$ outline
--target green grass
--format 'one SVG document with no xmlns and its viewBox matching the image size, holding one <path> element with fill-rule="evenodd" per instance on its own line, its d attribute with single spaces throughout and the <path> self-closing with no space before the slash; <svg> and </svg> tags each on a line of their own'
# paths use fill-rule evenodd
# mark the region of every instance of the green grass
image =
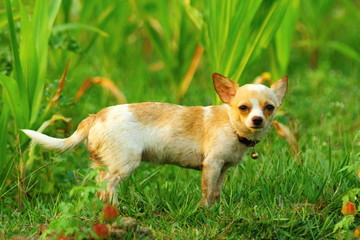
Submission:
<svg viewBox="0 0 360 240">
<path fill-rule="evenodd" d="M 314 69 L 309 69 L 307 46 L 302 32 L 297 29 L 294 36 L 286 35 L 295 42 L 286 45 L 286 49 L 279 49 L 269 39 L 273 49 L 253 49 L 259 54 L 256 62 L 245 62 L 240 74 L 236 68 L 236 61 L 229 61 L 224 67 L 219 59 L 232 55 L 229 48 L 221 55 L 216 55 L 218 50 L 205 48 L 204 57 L 183 100 L 183 105 L 208 105 L 217 103 L 210 76 L 216 65 L 221 69 L 231 69 L 234 75 L 241 75 L 240 84 L 250 82 L 261 73 L 270 70 L 275 71 L 269 62 L 276 50 L 279 72 L 287 66 L 290 86 L 277 120 L 291 127 L 299 141 L 301 163 L 295 160 L 286 141 L 278 136 L 274 130 L 256 147 L 262 158 L 254 161 L 247 155 L 242 163 L 228 172 L 219 204 L 209 210 L 196 206 L 201 197 L 200 182 L 200 172 L 171 166 L 161 166 L 145 163 L 118 187 L 120 215 L 136 218 L 141 225 L 150 227 L 156 239 L 343 239 L 360 223 L 358 214 L 348 230 L 333 232 L 335 225 L 342 219 L 341 208 L 343 195 L 360 185 L 360 179 L 356 177 L 360 164 L 360 115 L 358 58 L 353 49 L 359 50 L 357 32 L 348 30 L 357 25 L 349 18 L 330 18 L 324 13 L 319 21 L 326 22 L 331 19 L 334 25 L 345 25 L 351 27 L 338 29 L 332 40 L 351 46 L 351 54 L 346 55 L 319 45 L 318 67 Z M 67 59 L 72 58 L 62 95 L 58 104 L 49 114 L 58 114 L 72 118 L 73 127 L 57 121 L 46 129 L 45 133 L 58 137 L 68 136 L 81 120 L 107 106 L 116 104 L 116 99 L 106 90 L 93 85 L 76 104 L 71 100 L 86 77 L 103 76 L 112 79 L 124 93 L 129 102 L 156 101 L 177 103 L 177 94 L 173 90 L 174 81 L 168 77 L 178 71 L 183 74 L 187 69 L 176 69 L 177 60 L 181 59 L 181 49 L 158 49 L 166 39 L 158 39 L 158 32 L 152 32 L 152 36 L 147 35 L 153 26 L 144 26 L 142 21 L 146 21 L 131 10 L 131 2 L 116 6 L 109 1 L 89 5 L 70 11 L 70 6 L 63 2 L 53 26 L 77 26 L 77 30 L 71 29 L 51 33 L 48 52 L 46 78 L 42 75 L 45 87 L 41 101 L 35 95 L 33 121 L 40 124 L 35 116 L 38 112 L 41 116 L 56 90 Z M 29 151 L 28 142 L 19 143 L 16 116 L 11 115 L 7 94 L 1 87 L 0 116 L 0 133 L 7 133 L 0 137 L 1 162 L 0 185 L 0 238 L 7 239 L 16 234 L 34 235 L 43 224 L 59 219 L 64 202 L 85 209 L 72 212 L 86 224 L 92 223 L 100 212 L 91 206 L 95 203 L 94 197 L 70 196 L 72 188 L 87 189 L 90 162 L 84 145 L 62 155 L 36 147 L 32 167 L 26 169 L 24 185 L 19 183 L 18 163 L 20 158 L 26 158 Z M 5 24 L 1 24 L 0 33 L 8 38 L 0 40 L 3 53 L 0 57 L 1 67 L 6 59 L 3 55 L 9 54 L 10 34 Z M 166 60 L 167 55 L 173 69 L 150 70 L 149 65 L 159 60 Z M 156 1 L 148 0 L 142 10 L 155 18 L 157 10 L 165 14 L 166 9 L 154 10 Z M 201 2 L 191 1 L 194 6 L 208 18 Z M 176 34 L 180 29 L 169 29 L 168 38 L 178 39 Z M 143 49 L 148 40 L 152 46 L 147 57 Z M 65 25 L 77 21 L 92 27 L 81 28 L 82 25 Z M 31 118 L 14 105 L 21 118 Z M 209 37 L 207 46 L 216 47 L 216 41 Z M 214 31 L 226 31 L 213 21 Z M 182 8 L 176 23 L 181 23 L 184 12 Z M 300 15 L 299 24 L 311 24 Z M 25 187 L 22 191 L 25 195 L 18 199 L 20 186 Z M 165 24 L 170 15 L 164 15 L 160 23 Z M 237 36 L 234 32 L 228 42 L 235 41 Z M 199 40 L 196 34 L 189 49 Z M 5 13 L 0 11 L 0 20 L 6 17 Z M 218 9 L 212 4 L 211 15 Z M 327 40 L 323 34 L 318 42 Z M 21 14 L 14 9 L 15 18 Z M 9 77 L 19 80 L 14 73 Z M 281 50 L 287 53 L 281 59 Z M 93 13 L 91 9 L 97 9 L 99 13 Z M 15 26 L 12 34 L 18 34 Z M 320 27 L 310 31 L 321 31 Z M 317 37 L 314 33 L 309 41 Z M 288 57 L 289 45 L 292 51 Z M 223 16 L 222 21 L 230 20 Z M 226 42 L 226 38 L 217 41 Z"/>
<path fill-rule="evenodd" d="M 335 223 L 341 220 L 341 196 L 360 183 L 354 171 L 344 169 L 345 167 L 359 162 L 359 148 L 358 143 L 359 139 L 355 140 L 356 131 L 351 131 L 353 120 L 353 116 L 358 116 L 359 103 L 352 102 L 353 96 L 359 89 L 355 89 L 355 79 L 336 74 L 327 80 L 327 85 L 321 87 L 323 94 L 319 95 L 317 83 L 322 81 L 323 70 L 305 72 L 301 78 L 295 74 L 285 103 L 286 115 L 278 117 L 285 122 L 295 117 L 299 128 L 300 144 L 302 151 L 302 164 L 296 163 L 290 154 L 286 142 L 272 131 L 258 147 L 261 159 L 256 161 L 247 156 L 242 164 L 230 170 L 227 176 L 220 204 L 210 209 L 198 208 L 196 204 L 200 199 L 200 173 L 193 170 L 182 169 L 175 166 L 158 166 L 145 163 L 118 187 L 121 215 L 134 217 L 142 224 L 151 228 L 156 238 L 161 239 L 283 239 L 312 239 L 331 238 Z M 52 220 L 60 213 L 58 206 L 59 201 L 72 202 L 68 195 L 68 191 L 78 184 L 74 174 L 78 169 L 84 173 L 89 162 L 84 146 L 71 152 L 59 156 L 54 153 L 38 149 L 42 156 L 44 162 L 55 162 L 48 167 L 54 175 L 55 187 L 60 193 L 47 194 L 41 193 L 44 187 L 34 178 L 30 184 L 37 183 L 30 192 L 35 195 L 25 201 L 25 207 L 18 207 L 12 198 L 1 199 L 1 223 L 7 237 L 17 233 L 33 234 L 38 230 L 38 225 Z M 311 102 L 312 98 L 316 99 L 317 103 Z"/>
</svg>

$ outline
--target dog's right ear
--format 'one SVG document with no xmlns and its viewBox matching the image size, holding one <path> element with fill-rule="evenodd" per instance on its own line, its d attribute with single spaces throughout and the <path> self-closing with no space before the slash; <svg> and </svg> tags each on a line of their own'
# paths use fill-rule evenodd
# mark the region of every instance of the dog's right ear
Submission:
<svg viewBox="0 0 360 240">
<path fill-rule="evenodd" d="M 231 101 L 234 96 L 235 96 L 237 88 L 239 87 L 237 83 L 217 73 L 213 73 L 212 76 L 214 87 L 217 93 L 222 101 L 227 104 L 230 104 Z"/>
<path fill-rule="evenodd" d="M 278 99 L 279 103 L 280 104 L 281 104 L 284 97 L 286 93 L 288 86 L 288 77 L 286 74 L 285 76 L 271 85 L 271 88 L 275 93 Z"/>
</svg>

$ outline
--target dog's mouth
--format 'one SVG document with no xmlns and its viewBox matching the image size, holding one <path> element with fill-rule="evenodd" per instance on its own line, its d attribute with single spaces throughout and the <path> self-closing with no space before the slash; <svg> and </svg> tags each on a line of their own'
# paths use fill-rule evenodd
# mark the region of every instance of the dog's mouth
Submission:
<svg viewBox="0 0 360 240">
<path fill-rule="evenodd" d="M 263 126 L 253 126 L 249 128 L 253 129 L 258 130 L 260 129 L 263 129 Z"/>
</svg>

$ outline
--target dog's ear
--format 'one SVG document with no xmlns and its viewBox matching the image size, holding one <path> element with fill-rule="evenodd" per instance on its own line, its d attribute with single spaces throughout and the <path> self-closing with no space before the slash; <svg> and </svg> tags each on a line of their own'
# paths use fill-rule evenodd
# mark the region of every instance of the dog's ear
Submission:
<svg viewBox="0 0 360 240">
<path fill-rule="evenodd" d="M 279 102 L 279 104 L 281 104 L 284 97 L 286 93 L 288 85 L 288 77 L 286 74 L 285 76 L 271 85 L 271 88 L 275 93 Z"/>
<path fill-rule="evenodd" d="M 235 96 L 238 85 L 237 83 L 217 73 L 213 73 L 212 76 L 214 87 L 216 91 L 220 98 L 224 103 L 229 104 L 233 97 Z"/>
</svg>

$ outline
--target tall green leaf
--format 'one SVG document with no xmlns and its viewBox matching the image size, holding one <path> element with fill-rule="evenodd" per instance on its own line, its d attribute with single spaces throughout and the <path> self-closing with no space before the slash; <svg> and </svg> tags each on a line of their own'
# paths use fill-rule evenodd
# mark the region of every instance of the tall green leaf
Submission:
<svg viewBox="0 0 360 240">
<path fill-rule="evenodd" d="M 299 14 L 299 10 L 300 0 L 294 0 L 290 2 L 284 18 L 276 34 L 273 42 L 272 63 L 272 74 L 275 80 L 284 75 L 289 63 L 295 29 L 296 23 L 298 22 Z"/>
<path fill-rule="evenodd" d="M 12 5 L 10 0 L 5 0 L 6 11 L 10 36 L 11 50 L 13 62 L 13 71 L 10 77 L 0 73 L 0 84 L 3 89 L 3 102 L 2 111 L 0 117 L 1 122 L 0 127 L 0 141 L 1 173 L 2 171 L 0 186 L 4 186 L 3 181 L 11 171 L 13 164 L 17 164 L 17 176 L 22 180 L 26 178 L 24 169 L 25 155 L 20 155 L 15 162 L 13 158 L 9 163 L 6 157 L 6 150 L 7 142 L 11 140 L 7 138 L 10 132 L 12 136 L 16 136 L 20 128 L 32 128 L 39 115 L 46 79 L 48 55 L 48 43 L 51 30 L 57 13 L 60 6 L 61 0 L 53 0 L 50 5 L 47 1 L 36 0 L 33 12 L 29 14 L 26 8 L 21 1 L 17 1 L 20 9 L 20 32 L 18 35 L 13 14 Z M 19 150 L 25 136 L 20 135 L 20 139 L 16 137 L 12 141 L 12 145 L 16 145 Z M 14 128 L 8 129 L 8 121 L 12 115 L 14 121 Z M 24 186 L 20 186 L 20 197 Z M 21 180 L 20 185 L 25 184 Z"/>
<path fill-rule="evenodd" d="M 221 1 L 211 0 L 206 6 L 206 16 L 205 14 L 206 30 L 208 36 L 205 42 L 206 49 L 211 57 L 211 62 L 213 67 L 213 71 L 222 73 L 236 80 L 241 79 L 244 71 L 249 65 L 254 63 L 267 47 L 278 29 L 283 19 L 290 0 L 278 0 L 271 3 L 260 1 L 262 0 L 249 1 L 237 0 Z"/>
<path fill-rule="evenodd" d="M 25 83 L 24 76 L 22 68 L 22 65 L 20 60 L 19 47 L 18 41 L 16 35 L 16 31 L 12 11 L 11 0 L 6 0 L 5 3 L 7 16 L 10 35 L 11 50 L 13 59 L 13 66 L 14 68 L 13 75 L 17 82 L 10 83 L 7 85 L 13 85 L 12 88 L 7 89 L 17 89 L 15 94 L 19 94 L 23 97 L 25 101 L 23 102 L 22 111 L 17 117 L 17 121 L 18 127 L 22 127 L 26 126 L 26 122 L 28 121 L 29 115 L 30 110 L 28 104 L 27 106 L 28 101 L 26 101 L 27 97 L 26 85 Z M 12 92 L 8 92 L 9 95 L 13 95 Z M 0 77 L 0 81 L 5 78 Z M 15 110 L 14 106 L 12 109 Z"/>
<path fill-rule="evenodd" d="M 164 0 L 156 1 L 152 0 L 142 1 L 133 1 L 133 8 L 144 25 L 146 31 L 152 44 L 155 48 L 159 58 L 165 65 L 164 70 L 171 82 L 173 88 L 178 88 L 180 81 L 186 74 L 195 51 L 196 45 L 199 40 L 200 32 L 196 30 L 196 28 L 193 22 L 189 17 L 189 10 L 182 1 L 170 1 Z"/>
</svg>

